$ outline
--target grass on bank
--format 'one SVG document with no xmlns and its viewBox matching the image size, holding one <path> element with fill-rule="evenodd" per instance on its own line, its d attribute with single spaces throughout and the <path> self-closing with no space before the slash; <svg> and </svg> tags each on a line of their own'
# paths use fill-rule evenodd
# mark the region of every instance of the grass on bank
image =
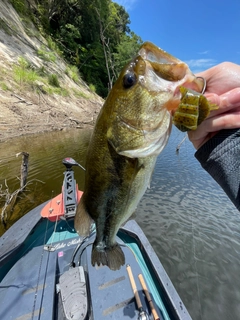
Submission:
<svg viewBox="0 0 240 320">
<path fill-rule="evenodd" d="M 25 58 L 21 56 L 18 60 L 18 64 L 13 66 L 13 72 L 12 77 L 15 82 L 21 89 L 26 90 L 33 90 L 37 92 L 41 91 L 46 94 L 51 95 L 56 94 L 65 97 L 70 96 L 71 92 L 76 98 L 81 97 L 87 99 L 91 97 L 80 90 L 74 88 L 68 89 L 61 86 L 59 78 L 57 74 L 49 74 L 44 66 L 42 66 L 39 68 L 34 68 Z M 0 84 L 0 88 L 5 91 L 11 91 L 12 85 L 8 85 L 6 79 L 9 78 L 9 69 L 1 68 Z M 82 81 L 79 74 L 78 69 L 74 66 L 68 66 L 65 72 L 75 83 L 80 84 Z M 95 87 L 90 85 L 90 91 L 95 92 Z"/>
<path fill-rule="evenodd" d="M 33 69 L 29 62 L 25 58 L 21 57 L 18 60 L 18 65 L 13 66 L 13 75 L 14 79 L 19 86 L 23 88 L 32 87 L 30 88 L 38 90 L 39 86 L 39 82 L 44 84 L 43 91 L 50 95 L 57 94 L 63 96 L 68 96 L 69 94 L 68 90 L 64 88 L 61 88 L 59 79 L 56 74 L 48 74 L 44 67 Z"/>
<path fill-rule="evenodd" d="M 23 86 L 27 84 L 30 85 L 32 85 L 39 77 L 34 69 L 32 69 L 28 61 L 26 60 L 22 57 L 21 56 L 18 60 L 19 65 L 15 65 L 13 69 L 14 75 L 14 80 L 21 86 Z"/>
<path fill-rule="evenodd" d="M 71 65 L 67 67 L 65 71 L 65 74 L 71 78 L 75 83 L 79 84 L 81 81 L 81 80 L 78 69 L 76 66 L 74 66 Z"/>
<path fill-rule="evenodd" d="M 47 47 L 43 46 L 42 46 L 37 50 L 37 54 L 43 61 L 52 62 L 56 62 L 56 54 L 55 56 L 54 52 L 48 50 Z"/>
</svg>

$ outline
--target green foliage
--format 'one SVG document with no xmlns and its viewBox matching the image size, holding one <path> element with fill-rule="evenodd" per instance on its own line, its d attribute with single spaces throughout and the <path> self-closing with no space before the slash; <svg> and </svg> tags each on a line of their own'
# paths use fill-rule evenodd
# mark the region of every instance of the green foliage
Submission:
<svg viewBox="0 0 240 320">
<path fill-rule="evenodd" d="M 89 99 L 89 95 L 88 95 L 83 92 L 79 90 L 73 89 L 73 92 L 76 97 L 82 97 L 86 99 Z"/>
<path fill-rule="evenodd" d="M 28 8 L 26 4 L 25 0 L 10 0 L 11 3 L 15 9 L 19 14 L 26 15 L 28 11 Z"/>
<path fill-rule="evenodd" d="M 41 14 L 41 19 L 48 17 L 48 25 L 44 22 L 45 31 L 51 33 L 51 37 L 54 38 L 65 58 L 69 63 L 76 66 L 81 73 L 85 81 L 93 85 L 97 93 L 105 97 L 108 93 L 109 81 L 114 78 L 115 70 L 114 54 L 118 54 L 116 57 L 118 66 L 120 62 L 121 55 L 118 50 L 122 37 L 130 32 L 129 23 L 130 23 L 129 16 L 123 7 L 109 0 L 76 0 L 56 1 L 50 2 L 46 0 L 39 0 L 39 11 Z M 77 82 L 77 72 L 68 72 L 72 79 Z M 46 58 L 44 52 L 39 53 Z M 131 45 L 135 38 L 131 38 Z"/>
<path fill-rule="evenodd" d="M 117 49 L 115 54 L 114 52 L 114 58 L 116 70 L 118 74 L 126 64 L 135 56 L 138 51 L 140 46 L 143 42 L 142 39 L 133 32 L 130 32 L 130 34 L 124 34 L 122 35 L 120 43 L 118 44 L 116 49 Z"/>
<path fill-rule="evenodd" d="M 37 74 L 41 77 L 43 77 L 47 75 L 47 72 L 44 66 L 42 66 L 36 70 Z"/>
<path fill-rule="evenodd" d="M 8 25 L 5 20 L 0 18 L 0 29 L 5 30 L 3 31 L 9 35 L 12 35 L 12 31 Z"/>
<path fill-rule="evenodd" d="M 61 51 L 56 43 L 52 38 L 50 35 L 46 37 L 48 48 L 52 51 L 56 52 L 58 55 L 62 55 L 62 51 Z"/>
<path fill-rule="evenodd" d="M 80 79 L 79 71 L 78 70 L 77 66 L 73 66 L 69 65 L 65 71 L 65 72 L 75 83 L 79 83 Z"/>
<path fill-rule="evenodd" d="M 96 88 L 93 84 L 89 84 L 89 87 L 90 91 L 95 92 L 96 92 Z"/>
<path fill-rule="evenodd" d="M 48 50 L 45 46 L 41 46 L 37 51 L 37 55 L 42 59 L 45 61 L 52 62 L 56 62 L 56 56 L 53 52 Z"/>
<path fill-rule="evenodd" d="M 44 87 L 44 91 L 45 90 L 47 94 L 51 95 L 55 94 L 65 97 L 69 96 L 69 93 L 67 89 L 55 87 Z"/>
<path fill-rule="evenodd" d="M 20 68 L 24 69 L 28 69 L 30 68 L 30 64 L 29 61 L 27 61 L 24 57 L 20 56 L 18 59 L 18 61 Z"/>
<path fill-rule="evenodd" d="M 48 76 L 48 82 L 51 86 L 55 87 L 60 88 L 60 84 L 58 78 L 59 77 L 55 74 L 52 74 Z"/>
<path fill-rule="evenodd" d="M 17 11 L 22 13 L 30 7 L 36 24 L 41 32 L 44 32 L 48 47 L 50 51 L 44 45 L 38 50 L 38 54 L 43 60 L 55 62 L 56 58 L 55 52 L 62 55 L 67 62 L 76 67 L 86 82 L 93 85 L 97 93 L 106 98 L 110 86 L 122 67 L 133 55 L 137 53 L 141 40 L 138 36 L 131 31 L 129 26 L 130 22 L 129 16 L 123 7 L 111 0 L 51 0 L 35 0 L 24 2 L 27 0 L 11 0 Z M 78 83 L 80 78 L 79 73 L 75 70 L 66 71 L 73 80 Z"/>
<path fill-rule="evenodd" d="M 49 7 L 50 1 L 47 0 L 37 1 L 37 6 L 35 14 L 35 20 L 38 25 L 40 30 L 43 28 L 44 31 L 48 34 L 50 30 L 49 27 Z M 52 5 L 54 6 L 55 1 L 51 1 Z"/>
<path fill-rule="evenodd" d="M 3 91 L 5 91 L 9 90 L 9 89 L 6 83 L 2 82 L 1 81 L 0 86 Z"/>
<path fill-rule="evenodd" d="M 29 62 L 22 57 L 21 56 L 18 60 L 19 65 L 13 67 L 14 75 L 14 77 L 15 81 L 21 85 L 28 84 L 33 84 L 38 78 L 38 76 L 35 70 L 31 69 Z"/>
</svg>

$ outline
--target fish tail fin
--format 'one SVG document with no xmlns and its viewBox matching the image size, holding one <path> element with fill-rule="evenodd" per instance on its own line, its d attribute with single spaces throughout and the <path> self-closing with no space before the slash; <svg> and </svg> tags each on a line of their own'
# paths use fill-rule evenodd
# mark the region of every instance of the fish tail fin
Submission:
<svg viewBox="0 0 240 320">
<path fill-rule="evenodd" d="M 74 221 L 74 227 L 77 232 L 80 236 L 88 236 L 90 232 L 91 222 L 92 224 L 92 219 L 89 215 L 85 207 L 84 203 L 81 198 L 79 205 L 78 204 L 77 210 Z"/>
<path fill-rule="evenodd" d="M 110 247 L 102 246 L 101 248 L 98 243 L 98 245 L 94 243 L 93 246 L 92 253 L 92 257 L 91 262 L 94 267 L 96 263 L 98 266 L 102 265 L 100 264 L 108 266 L 111 270 L 116 270 L 120 269 L 121 266 L 125 264 L 125 257 L 123 252 L 121 248 L 117 243 Z"/>
</svg>

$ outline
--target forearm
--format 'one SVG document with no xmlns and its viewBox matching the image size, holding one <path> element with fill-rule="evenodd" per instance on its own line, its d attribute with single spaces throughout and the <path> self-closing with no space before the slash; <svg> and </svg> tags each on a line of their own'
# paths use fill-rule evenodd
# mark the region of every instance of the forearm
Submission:
<svg viewBox="0 0 240 320">
<path fill-rule="evenodd" d="M 214 179 L 218 183 L 228 196 L 237 208 L 240 211 L 240 129 L 233 129 L 231 130 L 222 130 L 216 135 L 205 143 L 195 154 L 195 156 L 202 166 Z"/>
</svg>

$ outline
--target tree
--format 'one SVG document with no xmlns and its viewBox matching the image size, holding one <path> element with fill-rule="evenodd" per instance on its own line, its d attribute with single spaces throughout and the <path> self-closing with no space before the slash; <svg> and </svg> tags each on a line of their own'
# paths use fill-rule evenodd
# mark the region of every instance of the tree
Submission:
<svg viewBox="0 0 240 320">
<path fill-rule="evenodd" d="M 130 34 L 124 34 L 121 36 L 121 40 L 116 49 L 116 53 L 114 53 L 115 68 L 117 73 L 118 74 L 125 65 L 136 55 L 139 50 L 140 45 L 143 43 L 142 39 L 133 32 L 131 30 Z"/>
<path fill-rule="evenodd" d="M 133 53 L 137 53 L 141 39 L 131 31 L 129 26 L 130 22 L 129 16 L 124 8 L 111 0 L 27 0 L 35 15 L 42 25 L 46 33 L 50 33 L 52 37 L 57 43 L 66 60 L 71 64 L 77 66 L 84 80 L 89 84 L 93 84 L 96 88 L 97 93 L 104 97 L 107 96 L 108 92 L 116 78 L 121 67 L 132 57 Z"/>
</svg>

